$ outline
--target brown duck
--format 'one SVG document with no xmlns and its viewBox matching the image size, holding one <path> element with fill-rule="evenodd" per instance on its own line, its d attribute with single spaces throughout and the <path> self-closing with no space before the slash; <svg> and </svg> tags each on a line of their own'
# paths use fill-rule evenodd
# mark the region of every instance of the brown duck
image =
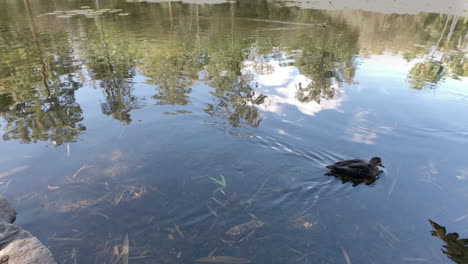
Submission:
<svg viewBox="0 0 468 264">
<path fill-rule="evenodd" d="M 330 174 L 336 174 L 346 176 L 350 178 L 357 179 L 375 179 L 382 171 L 377 167 L 384 167 L 381 161 L 381 158 L 377 157 L 374 157 L 370 159 L 369 163 L 359 159 L 346 160 L 337 162 L 335 164 L 327 165 L 326 168 L 330 169 Z"/>
</svg>

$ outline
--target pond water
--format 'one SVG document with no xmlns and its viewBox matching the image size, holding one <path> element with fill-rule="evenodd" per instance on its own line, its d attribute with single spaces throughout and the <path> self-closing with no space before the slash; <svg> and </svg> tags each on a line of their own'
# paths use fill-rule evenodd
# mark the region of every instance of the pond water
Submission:
<svg viewBox="0 0 468 264">
<path fill-rule="evenodd" d="M 443 241 L 431 235 L 430 219 L 463 237 L 468 237 L 468 71 L 467 48 L 468 18 L 454 14 L 423 13 L 387 14 L 355 9 L 311 8 L 298 2 L 245 0 L 197 4 L 180 2 L 70 1 L 21 1 L 5 0 L 0 2 L 0 177 L 0 194 L 9 199 L 18 212 L 16 224 L 28 230 L 49 247 L 59 263 L 125 263 L 127 258 L 129 263 L 193 263 L 209 256 L 223 256 L 222 263 L 467 263 L 441 252 Z M 380 156 L 385 166 L 384 172 L 374 183 L 357 185 L 326 174 L 325 165 L 347 158 L 368 158 Z M 255 217 L 264 224 L 252 226 L 245 234 L 234 236 L 225 233 L 230 228 L 250 221 Z M 125 237 L 128 237 L 128 257 L 125 251 Z"/>
</svg>

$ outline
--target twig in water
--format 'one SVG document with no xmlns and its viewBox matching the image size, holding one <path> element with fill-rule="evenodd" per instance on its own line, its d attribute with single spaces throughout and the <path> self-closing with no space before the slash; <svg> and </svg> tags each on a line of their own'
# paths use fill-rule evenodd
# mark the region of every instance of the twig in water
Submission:
<svg viewBox="0 0 468 264">
<path fill-rule="evenodd" d="M 214 200 L 214 201 L 218 203 L 224 207 L 226 207 L 225 204 L 224 204 L 215 198 L 213 197 L 210 198 Z"/>
<path fill-rule="evenodd" d="M 388 194 L 388 198 L 390 198 L 390 197 L 393 192 L 395 187 L 398 180 L 398 178 L 394 178 L 394 179 L 389 188 Z M 399 175 L 399 171 L 400 171 L 398 167 L 397 171 L 397 175 Z"/>
<path fill-rule="evenodd" d="M 395 178 L 389 188 L 388 197 L 389 199 L 395 187 L 398 180 L 399 179 Z"/>
<path fill-rule="evenodd" d="M 7 191 L 5 190 L 8 189 L 10 182 L 11 184 L 12 179 L 12 177 L 6 184 L 3 191 Z"/>
<path fill-rule="evenodd" d="M 129 247 L 128 232 L 125 237 L 124 242 L 122 249 L 121 255 L 123 259 L 122 260 L 123 264 L 128 264 L 129 251 Z"/>
<path fill-rule="evenodd" d="M 213 192 L 213 194 L 214 194 L 219 191 L 220 191 L 225 195 L 224 191 L 222 190 L 227 187 L 227 184 L 225 179 L 223 175 L 220 175 L 221 180 L 218 180 L 214 178 L 210 177 L 208 178 L 210 179 L 216 184 L 220 186 L 220 187 Z"/>
<path fill-rule="evenodd" d="M 209 253 L 208 257 L 210 257 L 216 252 L 217 248 L 217 246 L 214 250 Z"/>
<path fill-rule="evenodd" d="M 298 262 L 304 259 L 305 257 L 306 259 L 306 263 L 308 262 L 308 258 L 306 258 L 310 255 L 315 254 L 318 252 L 315 250 L 311 250 L 313 251 L 309 251 L 305 253 L 301 253 L 301 256 L 295 260 L 297 261 L 295 262 Z M 296 253 L 300 252 L 298 251 L 299 252 L 294 252 Z"/>
<path fill-rule="evenodd" d="M 90 214 L 98 215 L 103 217 L 107 219 L 108 220 L 110 220 L 110 217 L 96 210 L 92 210 L 91 209 Z"/>
<path fill-rule="evenodd" d="M 429 260 L 427 259 L 422 258 L 410 257 L 403 257 L 402 260 L 412 262 L 426 262 Z"/>
<path fill-rule="evenodd" d="M 73 174 L 72 179 L 73 179 L 83 170 L 91 167 L 91 165 L 85 164 L 81 167 Z"/>
<path fill-rule="evenodd" d="M 266 178 L 264 181 L 257 190 L 247 202 L 246 202 L 247 204 L 245 208 L 242 210 L 244 211 L 250 206 L 253 200 L 260 191 L 264 187 L 266 183 L 269 179 L 270 178 Z"/>
<path fill-rule="evenodd" d="M 142 259 L 152 257 L 154 256 L 148 255 L 142 255 L 144 256 L 140 256 L 130 257 L 127 259 L 131 260 Z"/>
<path fill-rule="evenodd" d="M 73 248 L 72 252 L 71 253 L 71 258 L 73 259 L 73 263 L 76 264 L 77 262 L 77 252 L 76 248 Z"/>
<path fill-rule="evenodd" d="M 213 209 L 208 205 L 207 206 L 207 207 L 213 216 L 218 217 L 219 217 L 219 216 L 215 210 Z"/>
<path fill-rule="evenodd" d="M 209 229 L 209 232 L 211 232 L 214 228 L 218 222 L 218 218 L 215 218 L 212 224 Z"/>
<path fill-rule="evenodd" d="M 467 214 L 465 215 L 464 215 L 453 220 L 453 222 L 458 222 L 468 217 L 468 214 Z"/>
<path fill-rule="evenodd" d="M 386 235 L 387 235 L 396 241 L 401 241 L 389 230 L 390 229 L 384 226 L 380 223 L 378 223 L 378 225 Z"/>
<path fill-rule="evenodd" d="M 175 229 L 179 236 L 183 238 L 185 238 L 184 234 L 182 232 L 179 227 L 178 227 L 176 223 L 174 223 Z"/>
<path fill-rule="evenodd" d="M 347 264 L 351 264 L 351 261 L 349 256 L 346 250 L 342 247 L 341 248 L 342 252 L 346 260 Z"/>
<path fill-rule="evenodd" d="M 295 249 L 291 248 L 288 250 L 291 251 L 299 255 L 303 255 L 303 253 Z"/>
<path fill-rule="evenodd" d="M 120 202 L 122 199 L 124 195 L 127 191 L 128 190 L 124 190 L 121 195 L 117 198 L 113 204 L 113 206 L 117 206 Z"/>
<path fill-rule="evenodd" d="M 18 167 L 7 171 L 3 173 L 0 173 L 0 178 L 3 178 L 19 172 L 24 170 L 30 167 L 28 165 L 24 165 L 19 167 Z"/>
<path fill-rule="evenodd" d="M 75 238 L 49 238 L 49 240 L 58 241 L 80 241 L 83 239 Z"/>
</svg>

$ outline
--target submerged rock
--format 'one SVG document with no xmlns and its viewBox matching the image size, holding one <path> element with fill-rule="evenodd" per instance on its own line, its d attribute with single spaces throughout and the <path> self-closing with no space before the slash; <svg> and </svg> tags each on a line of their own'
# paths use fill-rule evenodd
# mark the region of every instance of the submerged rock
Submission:
<svg viewBox="0 0 468 264">
<path fill-rule="evenodd" d="M 3 222 L 12 223 L 15 221 L 16 217 L 16 212 L 11 206 L 9 202 L 4 198 L 0 196 L 0 222 Z"/>
<path fill-rule="evenodd" d="M 35 237 L 28 232 L 12 224 L 6 223 L 0 223 L 0 264 L 4 259 L 6 263 L 23 264 L 29 264 L 33 263 L 40 264 L 56 264 L 56 263 L 50 251 Z"/>
</svg>

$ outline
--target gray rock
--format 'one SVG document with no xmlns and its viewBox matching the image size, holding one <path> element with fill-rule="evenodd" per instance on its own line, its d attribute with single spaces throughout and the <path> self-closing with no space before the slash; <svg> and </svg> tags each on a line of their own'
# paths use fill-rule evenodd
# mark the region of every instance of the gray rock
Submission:
<svg viewBox="0 0 468 264">
<path fill-rule="evenodd" d="M 12 223 L 15 221 L 16 217 L 16 211 L 14 210 L 6 199 L 0 196 L 0 222 L 3 222 Z"/>
<path fill-rule="evenodd" d="M 4 223 L 0 223 L 0 263 L 5 264 L 57 264 L 48 248 L 41 244 L 39 240 L 28 232 L 12 224 Z"/>
</svg>

